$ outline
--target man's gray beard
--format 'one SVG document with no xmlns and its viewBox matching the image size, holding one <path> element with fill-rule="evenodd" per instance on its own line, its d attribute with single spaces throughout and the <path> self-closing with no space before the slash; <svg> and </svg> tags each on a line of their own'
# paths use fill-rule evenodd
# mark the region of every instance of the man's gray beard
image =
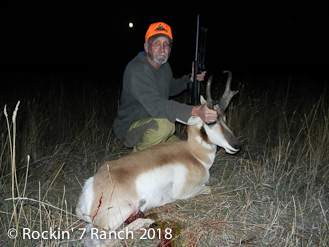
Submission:
<svg viewBox="0 0 329 247">
<path fill-rule="evenodd" d="M 153 55 L 150 51 L 149 53 L 149 56 L 152 61 L 160 65 L 162 65 L 166 63 L 168 61 L 169 55 L 165 54 L 167 53 L 162 52 L 156 53 L 154 57 Z M 158 56 L 159 55 L 164 55 L 165 57 L 165 59 L 161 61 L 156 58 L 156 56 Z"/>
</svg>

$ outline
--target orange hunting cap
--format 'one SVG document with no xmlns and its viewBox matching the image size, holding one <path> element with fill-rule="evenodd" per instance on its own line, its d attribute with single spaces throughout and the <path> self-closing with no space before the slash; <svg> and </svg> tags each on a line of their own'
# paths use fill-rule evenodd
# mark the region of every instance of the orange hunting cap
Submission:
<svg viewBox="0 0 329 247">
<path fill-rule="evenodd" d="M 170 26 L 163 22 L 158 22 L 150 25 L 145 35 L 145 42 L 152 36 L 159 34 L 163 34 L 168 36 L 171 40 L 173 40 L 172 33 Z"/>
</svg>

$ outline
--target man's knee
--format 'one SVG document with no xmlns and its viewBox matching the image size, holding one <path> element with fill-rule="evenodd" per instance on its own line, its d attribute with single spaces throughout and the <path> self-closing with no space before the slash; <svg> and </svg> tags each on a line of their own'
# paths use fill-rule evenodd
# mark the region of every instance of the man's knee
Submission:
<svg viewBox="0 0 329 247">
<path fill-rule="evenodd" d="M 122 140 L 125 146 L 129 147 L 133 147 L 137 145 L 142 145 L 146 144 L 146 146 L 152 146 L 158 143 L 167 141 L 175 132 L 175 124 L 170 122 L 166 119 L 152 118 L 146 118 L 135 122 L 131 127 Z"/>
<path fill-rule="evenodd" d="M 170 122 L 169 120 L 165 119 L 159 119 L 155 118 L 154 120 L 158 123 L 158 135 L 163 137 L 163 142 L 167 140 L 168 138 L 174 134 L 175 130 L 175 124 Z"/>
<path fill-rule="evenodd" d="M 140 151 L 160 143 L 165 142 L 174 134 L 175 130 L 175 125 L 166 119 L 158 119 L 154 118 L 153 121 L 156 122 L 157 128 L 151 128 L 145 131 L 142 136 L 138 144 L 134 146 L 133 151 L 133 152 Z"/>
</svg>

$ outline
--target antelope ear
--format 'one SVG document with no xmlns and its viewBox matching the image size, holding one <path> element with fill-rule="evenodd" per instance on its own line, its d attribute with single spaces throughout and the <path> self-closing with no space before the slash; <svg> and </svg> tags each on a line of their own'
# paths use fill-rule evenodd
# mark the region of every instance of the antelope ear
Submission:
<svg viewBox="0 0 329 247">
<path fill-rule="evenodd" d="M 206 104 L 204 103 L 208 103 L 207 102 L 201 94 L 200 96 L 200 101 L 201 105 Z"/>
</svg>

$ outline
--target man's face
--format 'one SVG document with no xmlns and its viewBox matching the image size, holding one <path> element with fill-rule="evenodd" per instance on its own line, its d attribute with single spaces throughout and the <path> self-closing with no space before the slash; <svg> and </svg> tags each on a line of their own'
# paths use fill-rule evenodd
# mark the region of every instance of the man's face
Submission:
<svg viewBox="0 0 329 247">
<path fill-rule="evenodd" d="M 145 49 L 149 56 L 151 60 L 157 64 L 161 65 L 166 63 L 169 57 L 170 51 L 170 43 L 168 38 L 166 37 L 158 37 L 158 38 L 150 42 L 149 46 L 145 48 Z"/>
</svg>

